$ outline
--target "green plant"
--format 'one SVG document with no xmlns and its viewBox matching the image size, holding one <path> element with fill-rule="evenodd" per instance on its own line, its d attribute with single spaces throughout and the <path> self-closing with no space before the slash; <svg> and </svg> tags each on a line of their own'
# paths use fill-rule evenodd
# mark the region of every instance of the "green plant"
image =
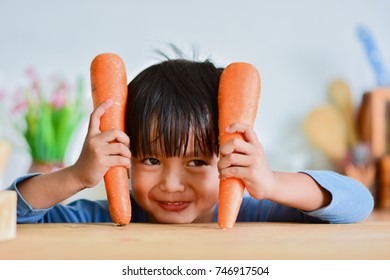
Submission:
<svg viewBox="0 0 390 280">
<path fill-rule="evenodd" d="M 15 122 L 15 127 L 23 136 L 28 145 L 33 162 L 63 162 L 68 145 L 72 135 L 79 124 L 84 114 L 82 100 L 84 88 L 82 79 L 78 78 L 75 86 L 71 87 L 64 79 L 55 78 L 50 80 L 51 87 L 49 91 L 45 90 L 33 69 L 29 69 L 27 73 L 30 79 L 30 84 L 16 94 L 18 99 L 14 108 L 13 113 L 17 114 L 17 118 Z"/>
</svg>

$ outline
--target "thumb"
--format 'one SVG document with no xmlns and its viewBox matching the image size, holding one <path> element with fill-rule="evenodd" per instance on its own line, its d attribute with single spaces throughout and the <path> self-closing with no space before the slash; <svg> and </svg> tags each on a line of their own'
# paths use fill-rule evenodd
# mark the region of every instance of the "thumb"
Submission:
<svg viewBox="0 0 390 280">
<path fill-rule="evenodd" d="M 101 132 L 100 129 L 100 120 L 101 118 L 107 110 L 111 107 L 113 103 L 112 99 L 108 99 L 96 107 L 92 113 L 91 113 L 89 125 L 88 130 L 88 134 L 91 136 L 95 135 Z"/>
</svg>

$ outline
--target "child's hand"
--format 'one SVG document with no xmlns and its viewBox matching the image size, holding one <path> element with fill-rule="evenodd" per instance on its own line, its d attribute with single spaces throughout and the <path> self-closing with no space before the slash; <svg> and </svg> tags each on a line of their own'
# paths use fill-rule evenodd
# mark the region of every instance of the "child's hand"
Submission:
<svg viewBox="0 0 390 280">
<path fill-rule="evenodd" d="M 122 166 L 129 167 L 131 155 L 129 148 L 130 140 L 126 133 L 117 129 L 114 129 L 103 132 L 100 131 L 100 119 L 107 109 L 112 106 L 112 100 L 108 100 L 99 106 L 91 113 L 88 131 L 80 156 L 74 166 L 77 174 L 76 175 L 83 188 L 88 188 L 97 185 L 109 168 L 113 166 Z"/>
<path fill-rule="evenodd" d="M 226 130 L 227 133 L 242 133 L 246 141 L 239 139 L 232 139 L 230 140 L 220 147 L 221 156 L 218 163 L 218 167 L 221 179 L 233 177 L 241 179 L 244 183 L 249 194 L 256 199 L 266 199 L 273 190 L 275 183 L 275 179 L 274 174 L 268 165 L 263 148 L 254 131 L 250 126 L 240 123 L 236 123 L 229 126 Z"/>
</svg>

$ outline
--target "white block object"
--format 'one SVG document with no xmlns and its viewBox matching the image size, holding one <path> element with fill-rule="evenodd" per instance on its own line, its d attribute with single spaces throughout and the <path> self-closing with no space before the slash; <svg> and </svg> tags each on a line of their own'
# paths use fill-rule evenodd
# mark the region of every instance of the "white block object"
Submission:
<svg viewBox="0 0 390 280">
<path fill-rule="evenodd" d="M 16 237 L 16 209 L 17 195 L 15 191 L 5 190 L 0 191 L 0 241 L 8 240 L 12 239 Z"/>
<path fill-rule="evenodd" d="M 11 153 L 11 144 L 8 142 L 0 139 L 0 175 L 3 170 L 8 159 Z"/>
<path fill-rule="evenodd" d="M 7 162 L 11 153 L 11 144 L 8 142 L 0 139 L 0 190 L 2 189 L 3 185 L 3 175 L 5 168 Z"/>
</svg>

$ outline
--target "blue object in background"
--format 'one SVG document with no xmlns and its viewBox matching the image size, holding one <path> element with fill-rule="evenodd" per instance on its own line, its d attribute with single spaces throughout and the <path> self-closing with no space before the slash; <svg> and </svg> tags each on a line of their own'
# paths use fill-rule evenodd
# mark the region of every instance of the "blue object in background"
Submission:
<svg viewBox="0 0 390 280">
<path fill-rule="evenodd" d="M 386 70 L 378 49 L 376 45 L 373 37 L 368 28 L 364 26 L 358 26 L 357 31 L 358 36 L 360 39 L 365 49 L 366 54 L 368 59 L 370 63 L 373 68 L 376 78 L 378 86 L 390 86 L 390 76 Z"/>
</svg>

